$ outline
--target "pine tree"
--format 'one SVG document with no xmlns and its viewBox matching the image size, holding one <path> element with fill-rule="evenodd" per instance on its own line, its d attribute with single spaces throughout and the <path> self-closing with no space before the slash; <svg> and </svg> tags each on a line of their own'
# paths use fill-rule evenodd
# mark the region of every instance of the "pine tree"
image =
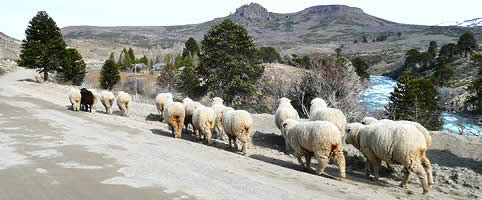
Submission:
<svg viewBox="0 0 482 200">
<path fill-rule="evenodd" d="M 60 30 L 53 19 L 44 11 L 39 11 L 36 16 L 32 18 L 25 32 L 26 36 L 26 39 L 22 41 L 19 65 L 29 68 L 33 68 L 44 75 L 44 81 L 48 81 L 48 73 L 60 70 L 60 64 L 64 55 L 66 46 Z"/>
<path fill-rule="evenodd" d="M 432 58 L 432 59 L 436 57 L 437 53 L 438 46 L 436 42 L 434 41 L 430 41 L 429 46 L 427 52 L 430 53 L 430 54 Z"/>
<path fill-rule="evenodd" d="M 190 54 L 188 56 L 183 59 L 184 68 L 180 74 L 178 80 L 177 86 L 177 90 L 182 92 L 188 96 L 191 97 L 198 97 L 204 95 L 206 91 L 206 88 L 201 86 L 201 81 L 198 76 L 194 68 L 194 64 L 193 59 Z"/>
<path fill-rule="evenodd" d="M 61 63 L 60 75 L 62 79 L 66 82 L 71 81 L 73 85 L 81 85 L 84 79 L 86 72 L 86 65 L 82 58 L 80 54 L 76 49 L 72 48 L 68 48 L 65 52 L 62 60 Z"/>
<path fill-rule="evenodd" d="M 469 53 L 470 54 L 475 50 L 477 49 L 478 45 L 476 40 L 474 36 L 471 32 L 466 32 L 462 34 L 459 39 L 457 45 L 464 53 L 465 58 L 467 58 L 467 54 Z"/>
<path fill-rule="evenodd" d="M 128 51 L 129 59 L 130 57 L 131 62 L 134 62 L 136 60 L 135 57 L 134 53 L 132 48 L 130 47 Z"/>
<path fill-rule="evenodd" d="M 448 84 L 450 80 L 455 74 L 454 70 L 453 70 L 447 65 L 440 65 L 442 66 L 437 66 L 434 71 L 433 78 L 434 76 L 433 80 L 439 84 L 439 86 L 444 87 L 449 86 Z"/>
<path fill-rule="evenodd" d="M 105 89 L 112 90 L 112 89 L 120 80 L 120 74 L 118 69 L 117 68 L 113 59 L 107 59 L 101 69 L 100 80 L 99 79 L 102 88 Z"/>
<path fill-rule="evenodd" d="M 405 68 L 409 70 L 410 71 L 415 71 L 415 66 L 416 68 L 417 63 L 419 63 L 420 59 L 420 54 L 419 50 L 415 49 L 411 49 L 409 50 L 408 50 L 405 56 L 406 56 L 404 64 Z"/>
<path fill-rule="evenodd" d="M 195 54 L 196 56 L 199 52 L 200 51 L 199 46 L 196 41 L 193 37 L 190 37 L 185 43 L 185 49 L 184 47 L 182 57 L 187 57 L 189 53 L 192 56 L 190 57 L 194 57 Z"/>
<path fill-rule="evenodd" d="M 256 90 L 255 81 L 264 73 L 264 67 L 260 65 L 260 61 L 252 38 L 248 34 L 247 30 L 241 25 L 235 23 L 228 18 L 220 24 L 213 26 L 204 37 L 201 42 L 200 65 L 196 70 L 205 81 L 209 91 L 221 97 L 228 103 L 232 103 L 235 99 L 235 97 L 239 98 L 248 97 L 254 94 Z"/>
<path fill-rule="evenodd" d="M 438 90 L 431 80 L 427 79 L 416 79 L 413 73 L 405 71 L 399 79 L 396 86 L 391 94 L 390 92 L 390 103 L 386 106 L 387 114 L 394 120 L 407 120 L 419 122 L 425 127 L 430 130 L 438 130 L 442 127 L 443 123 L 441 115 L 442 110 L 439 105 L 438 99 Z"/>
</svg>

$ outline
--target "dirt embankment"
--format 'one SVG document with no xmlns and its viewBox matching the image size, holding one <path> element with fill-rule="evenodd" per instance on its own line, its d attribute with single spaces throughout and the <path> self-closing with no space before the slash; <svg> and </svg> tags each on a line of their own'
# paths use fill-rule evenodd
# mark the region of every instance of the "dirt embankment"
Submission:
<svg viewBox="0 0 482 200">
<path fill-rule="evenodd" d="M 482 152 L 481 148 L 482 144 L 481 137 L 456 135 L 445 132 L 431 132 L 433 143 L 427 154 L 433 165 L 434 177 L 436 184 L 432 186 L 429 197 L 435 199 L 478 199 L 482 197 L 481 187 L 482 179 L 481 175 L 482 171 Z M 403 169 L 399 166 L 392 166 L 392 168 L 383 168 L 381 183 L 374 182 L 364 176 L 364 157 L 350 145 L 344 145 L 348 173 L 346 183 L 357 188 L 358 192 L 363 190 L 359 188 L 368 188 L 378 193 L 382 193 L 392 197 L 415 199 L 425 199 L 421 194 L 421 188 L 418 178 L 412 177 L 407 190 L 397 187 L 401 180 Z M 254 114 L 254 129 L 252 133 L 248 152 L 249 158 L 301 172 L 301 168 L 293 156 L 284 154 L 284 141 L 274 124 L 274 116 L 270 114 Z M 103 115 L 103 107 L 99 103 L 96 110 L 91 114 L 92 118 L 97 118 L 114 123 L 121 123 L 127 126 L 143 130 L 147 127 L 160 126 L 159 117 L 153 104 L 133 103 L 129 118 L 119 117 L 120 113 L 116 106 L 114 110 L 114 116 Z M 68 108 L 67 94 L 69 86 L 48 83 L 40 84 L 29 82 L 17 82 L 13 86 L 33 96 Z M 338 177 L 338 170 L 333 164 L 326 171 L 329 177 Z M 213 147 L 223 149 L 227 146 L 225 141 L 217 140 Z M 183 139 L 198 143 L 195 137 L 186 134 Z M 317 163 L 313 162 L 311 166 L 317 168 Z M 157 131 L 161 136 L 165 131 Z M 327 177 L 319 177 L 322 179 Z"/>
</svg>

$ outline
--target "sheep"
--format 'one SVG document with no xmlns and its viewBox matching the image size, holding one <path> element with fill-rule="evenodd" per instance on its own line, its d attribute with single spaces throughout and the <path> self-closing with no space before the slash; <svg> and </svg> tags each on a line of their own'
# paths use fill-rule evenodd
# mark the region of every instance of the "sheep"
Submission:
<svg viewBox="0 0 482 200">
<path fill-rule="evenodd" d="M 294 119 L 298 120 L 299 116 L 297 112 L 294 108 L 290 103 L 291 99 L 290 101 L 288 98 L 284 97 L 278 100 L 279 104 L 279 105 L 275 113 L 275 123 L 277 127 L 277 128 L 281 130 L 281 126 L 282 122 L 288 119 Z M 289 147 L 288 143 L 286 142 L 286 138 L 282 133 L 282 135 L 285 140 L 285 152 L 288 153 Z"/>
<path fill-rule="evenodd" d="M 208 144 L 212 144 L 212 131 L 214 127 L 215 123 L 216 115 L 215 111 L 211 108 L 209 107 L 201 106 L 197 108 L 196 109 L 192 115 L 192 120 L 193 128 L 196 134 L 197 135 L 202 139 L 203 135 L 208 142 Z"/>
<path fill-rule="evenodd" d="M 223 112 L 222 117 L 223 129 L 225 133 L 228 137 L 229 143 L 229 147 L 232 148 L 232 141 L 233 141 L 235 148 L 238 149 L 238 147 L 236 139 L 240 140 L 243 144 L 242 150 L 242 154 L 246 156 L 247 155 L 248 141 L 253 124 L 253 119 L 250 113 L 244 110 L 230 110 L 232 111 Z"/>
<path fill-rule="evenodd" d="M 83 88 L 80 90 L 81 96 L 81 100 L 80 105 L 81 103 L 81 108 L 79 109 L 91 112 L 92 106 L 94 103 L 94 97 L 92 93 L 93 92 L 91 92 L 85 88 Z"/>
<path fill-rule="evenodd" d="M 327 166 L 330 158 L 332 158 L 336 163 L 339 169 L 340 179 L 346 178 L 345 167 L 345 159 L 343 153 L 342 138 L 338 136 L 341 134 L 339 129 L 333 123 L 326 121 L 315 121 L 301 122 L 291 119 L 289 119 L 282 122 L 282 130 L 284 136 L 285 134 L 287 143 L 295 150 L 295 155 L 299 163 L 304 169 L 306 171 L 310 168 L 312 155 L 318 160 L 319 166 L 316 172 L 319 175 L 323 174 L 324 170 Z M 300 157 L 305 156 L 306 166 Z"/>
<path fill-rule="evenodd" d="M 185 115 L 185 111 L 181 102 L 174 102 L 168 101 L 168 102 L 164 104 L 163 112 L 162 113 L 164 121 L 171 127 L 172 131 L 173 137 L 177 138 L 181 138 L 181 132 L 183 127 Z"/>
<path fill-rule="evenodd" d="M 71 101 L 73 111 L 78 111 L 80 110 L 81 96 L 80 90 L 73 88 L 70 89 L 69 97 L 70 103 Z"/>
<path fill-rule="evenodd" d="M 106 91 L 102 91 L 101 93 L 100 100 L 101 102 L 104 106 L 107 114 L 112 114 L 112 106 L 114 102 L 115 98 L 115 97 L 112 92 Z"/>
<path fill-rule="evenodd" d="M 214 130 L 217 134 L 216 136 L 222 140 L 224 140 L 224 132 L 222 122 L 222 113 L 228 111 L 233 110 L 235 110 L 231 108 L 223 105 L 223 99 L 222 99 L 219 97 L 214 97 L 211 105 L 213 110 L 215 111 L 216 115 L 215 125 Z"/>
<path fill-rule="evenodd" d="M 117 99 L 117 104 L 122 114 L 123 115 L 127 117 L 129 116 L 129 107 L 132 101 L 132 99 L 130 95 L 129 94 L 122 91 L 121 90 L 118 94 Z"/>
<path fill-rule="evenodd" d="M 166 104 L 168 102 L 173 102 L 173 95 L 170 93 L 161 93 L 157 95 L 155 99 L 155 103 L 158 113 L 159 111 L 160 117 L 160 121 L 163 121 L 163 114 L 164 104 Z"/>
<path fill-rule="evenodd" d="M 98 94 L 95 89 L 87 89 L 92 93 L 93 97 L 93 104 L 92 106 L 95 110 L 96 106 L 97 102 L 98 102 Z"/>
<path fill-rule="evenodd" d="M 199 107 L 203 105 L 198 102 L 196 102 L 187 97 L 183 99 L 183 106 L 185 113 L 184 124 L 186 132 L 190 123 L 193 128 L 194 131 L 194 126 L 192 120 L 192 118 L 194 111 Z"/>
<path fill-rule="evenodd" d="M 345 130 L 346 120 L 346 119 L 342 111 L 338 109 L 332 108 L 328 108 L 324 100 L 320 98 L 316 98 L 311 101 L 310 114 L 310 116 L 309 120 L 312 121 L 329 121 L 335 124 L 338 128 L 340 131 L 342 137 Z"/>
<path fill-rule="evenodd" d="M 430 147 L 432 142 L 430 133 L 429 132 L 427 129 L 417 122 L 403 120 L 397 121 L 395 121 L 387 119 L 377 120 L 376 118 L 370 117 L 364 117 L 361 122 L 366 125 L 372 124 L 378 122 L 387 122 L 402 123 L 411 124 L 415 126 L 424 136 L 427 144 L 427 147 Z"/>
<path fill-rule="evenodd" d="M 423 189 L 423 194 L 427 194 L 429 190 L 429 185 L 432 179 L 432 169 L 431 164 L 426 156 L 427 144 L 423 135 L 416 126 L 412 124 L 400 123 L 385 123 L 381 122 L 368 125 L 364 125 L 360 123 L 351 123 L 346 128 L 347 136 L 345 140 L 347 144 L 351 144 L 356 148 L 362 152 L 367 159 L 366 168 L 366 175 L 369 176 L 368 165 L 368 161 L 374 166 L 375 180 L 379 179 L 379 168 L 382 160 L 390 164 L 394 164 L 403 165 L 405 169 L 405 175 L 399 187 L 405 188 L 408 182 L 409 178 L 411 172 L 416 174 L 420 179 Z"/>
</svg>

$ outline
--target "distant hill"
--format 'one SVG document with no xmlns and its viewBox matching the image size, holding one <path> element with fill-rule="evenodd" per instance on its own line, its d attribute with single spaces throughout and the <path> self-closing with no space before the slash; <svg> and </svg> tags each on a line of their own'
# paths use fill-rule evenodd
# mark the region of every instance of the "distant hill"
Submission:
<svg viewBox="0 0 482 200">
<path fill-rule="evenodd" d="M 150 48 L 156 47 L 169 48 L 176 42 L 183 42 L 191 36 L 200 41 L 209 28 L 227 18 L 246 27 L 258 46 L 273 46 L 277 48 L 284 54 L 293 54 L 333 53 L 335 48 L 342 47 L 344 53 L 365 53 L 393 51 L 398 52 L 411 48 L 425 48 L 431 39 L 441 43 L 454 42 L 464 31 L 473 31 L 478 39 L 482 39 L 482 28 L 447 27 L 410 25 L 388 21 L 365 13 L 363 9 L 341 5 L 314 6 L 295 13 L 276 13 L 270 12 L 259 4 L 253 3 L 242 6 L 229 16 L 214 19 L 205 23 L 174 26 L 131 26 L 109 27 L 83 26 L 71 26 L 62 28 L 63 35 L 69 45 L 80 48 L 84 57 L 97 59 L 107 57 L 111 51 L 119 52 L 124 46 L 132 46 L 141 53 Z M 366 43 L 362 42 L 365 37 Z"/>
<path fill-rule="evenodd" d="M 446 22 L 438 24 L 436 25 L 439 26 L 451 26 L 468 27 L 482 27 L 482 18 L 475 18 L 473 19 L 467 20 L 459 22 Z"/>
<path fill-rule="evenodd" d="M 19 58 L 20 49 L 21 41 L 18 40 L 14 38 L 8 36 L 1 32 L 0 33 L 0 58 L 9 59 L 15 60 Z"/>
</svg>

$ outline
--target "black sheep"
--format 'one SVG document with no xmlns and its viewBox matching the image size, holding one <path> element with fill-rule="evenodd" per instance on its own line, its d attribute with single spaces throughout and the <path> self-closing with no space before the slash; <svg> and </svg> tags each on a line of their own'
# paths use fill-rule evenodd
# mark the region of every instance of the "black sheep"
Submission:
<svg viewBox="0 0 482 200">
<path fill-rule="evenodd" d="M 93 92 L 91 92 L 85 88 L 83 88 L 80 90 L 81 96 L 81 111 L 83 108 L 83 110 L 91 112 L 91 109 L 94 102 L 94 97 L 92 93 Z"/>
</svg>

